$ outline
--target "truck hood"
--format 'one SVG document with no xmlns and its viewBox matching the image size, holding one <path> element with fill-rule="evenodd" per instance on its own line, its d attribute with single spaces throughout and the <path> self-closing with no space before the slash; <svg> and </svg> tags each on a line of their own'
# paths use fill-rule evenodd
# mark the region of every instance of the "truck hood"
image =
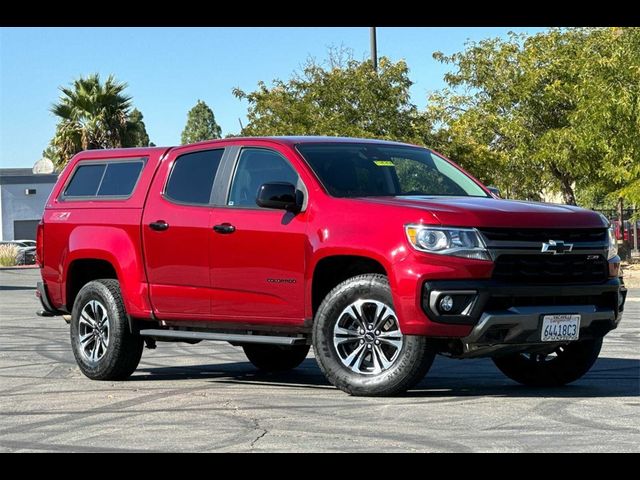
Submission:
<svg viewBox="0 0 640 480">
<path fill-rule="evenodd" d="M 599 213 L 573 206 L 478 197 L 444 197 L 408 196 L 406 197 L 367 197 L 357 199 L 363 202 L 415 209 L 431 214 L 436 222 L 443 225 L 467 227 L 556 228 L 602 228 L 607 225 Z M 429 218 L 423 217 L 425 223 L 432 223 Z"/>
</svg>

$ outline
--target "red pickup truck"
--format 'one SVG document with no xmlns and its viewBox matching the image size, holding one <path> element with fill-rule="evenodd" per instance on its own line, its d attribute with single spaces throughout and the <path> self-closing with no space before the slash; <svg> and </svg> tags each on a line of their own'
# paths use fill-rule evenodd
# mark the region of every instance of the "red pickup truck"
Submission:
<svg viewBox="0 0 640 480">
<path fill-rule="evenodd" d="M 498 199 L 475 179 L 438 153 L 423 148 L 389 141 L 320 137 L 278 137 L 270 138 L 233 138 L 177 147 L 85 151 L 75 156 L 62 173 L 49 199 L 38 230 L 37 253 L 43 281 L 37 288 L 45 316 L 71 314 L 71 344 L 79 367 L 87 377 L 99 380 L 125 379 L 137 368 L 144 346 L 154 348 L 157 341 L 223 340 L 243 348 L 251 364 L 265 371 L 297 368 L 313 345 L 316 362 L 333 385 L 353 395 L 389 395 L 404 391 L 423 378 L 437 353 L 457 358 L 491 357 L 499 369 L 518 383 L 552 387 L 577 380 L 591 368 L 599 353 L 604 335 L 619 324 L 625 298 L 615 241 L 608 223 L 600 214 L 575 207 Z"/>
</svg>

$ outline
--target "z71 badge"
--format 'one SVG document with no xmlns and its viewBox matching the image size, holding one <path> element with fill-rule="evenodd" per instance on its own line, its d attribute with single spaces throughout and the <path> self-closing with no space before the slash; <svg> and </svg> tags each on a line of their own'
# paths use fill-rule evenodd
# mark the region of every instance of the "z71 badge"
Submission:
<svg viewBox="0 0 640 480">
<path fill-rule="evenodd" d="M 61 221 L 65 221 L 69 219 L 71 212 L 57 212 L 52 215 L 51 219 L 54 220 Z"/>
</svg>

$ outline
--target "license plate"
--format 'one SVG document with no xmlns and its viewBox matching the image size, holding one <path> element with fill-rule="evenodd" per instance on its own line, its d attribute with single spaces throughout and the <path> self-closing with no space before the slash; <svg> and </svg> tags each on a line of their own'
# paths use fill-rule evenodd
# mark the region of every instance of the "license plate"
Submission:
<svg viewBox="0 0 640 480">
<path fill-rule="evenodd" d="M 581 316 L 576 314 L 559 314 L 555 315 L 544 315 L 542 325 L 541 340 L 550 342 L 561 341 L 571 341 L 578 340 L 579 337 L 580 323 Z"/>
</svg>

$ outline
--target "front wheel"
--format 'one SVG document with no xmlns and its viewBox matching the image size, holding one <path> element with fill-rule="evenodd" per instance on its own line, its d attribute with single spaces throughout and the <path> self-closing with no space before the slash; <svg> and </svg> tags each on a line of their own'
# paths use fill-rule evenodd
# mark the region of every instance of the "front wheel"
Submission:
<svg viewBox="0 0 640 480">
<path fill-rule="evenodd" d="M 493 358 L 495 364 L 501 372 L 513 380 L 524 385 L 538 387 L 558 387 L 576 381 L 587 373 L 596 361 L 601 350 L 603 338 L 579 341 L 557 347 L 553 352 L 543 354 L 537 353 L 521 353 L 502 356 Z"/>
<path fill-rule="evenodd" d="M 434 351 L 430 348 L 425 337 L 406 335 L 402 333 L 393 305 L 389 284 L 386 276 L 377 274 L 367 274 L 351 278 L 340 284 L 329 293 L 320 306 L 315 317 L 313 332 L 314 353 L 321 369 L 329 381 L 338 388 L 352 395 L 361 396 L 387 396 L 404 392 L 423 378 L 434 360 Z"/>
<path fill-rule="evenodd" d="M 84 375 L 93 380 L 120 380 L 128 378 L 138 366 L 143 351 L 143 340 L 139 335 L 130 331 L 127 317 L 118 281 L 113 279 L 102 279 L 89 282 L 80 290 L 73 304 L 70 332 L 72 347 L 77 364 Z"/>
</svg>

